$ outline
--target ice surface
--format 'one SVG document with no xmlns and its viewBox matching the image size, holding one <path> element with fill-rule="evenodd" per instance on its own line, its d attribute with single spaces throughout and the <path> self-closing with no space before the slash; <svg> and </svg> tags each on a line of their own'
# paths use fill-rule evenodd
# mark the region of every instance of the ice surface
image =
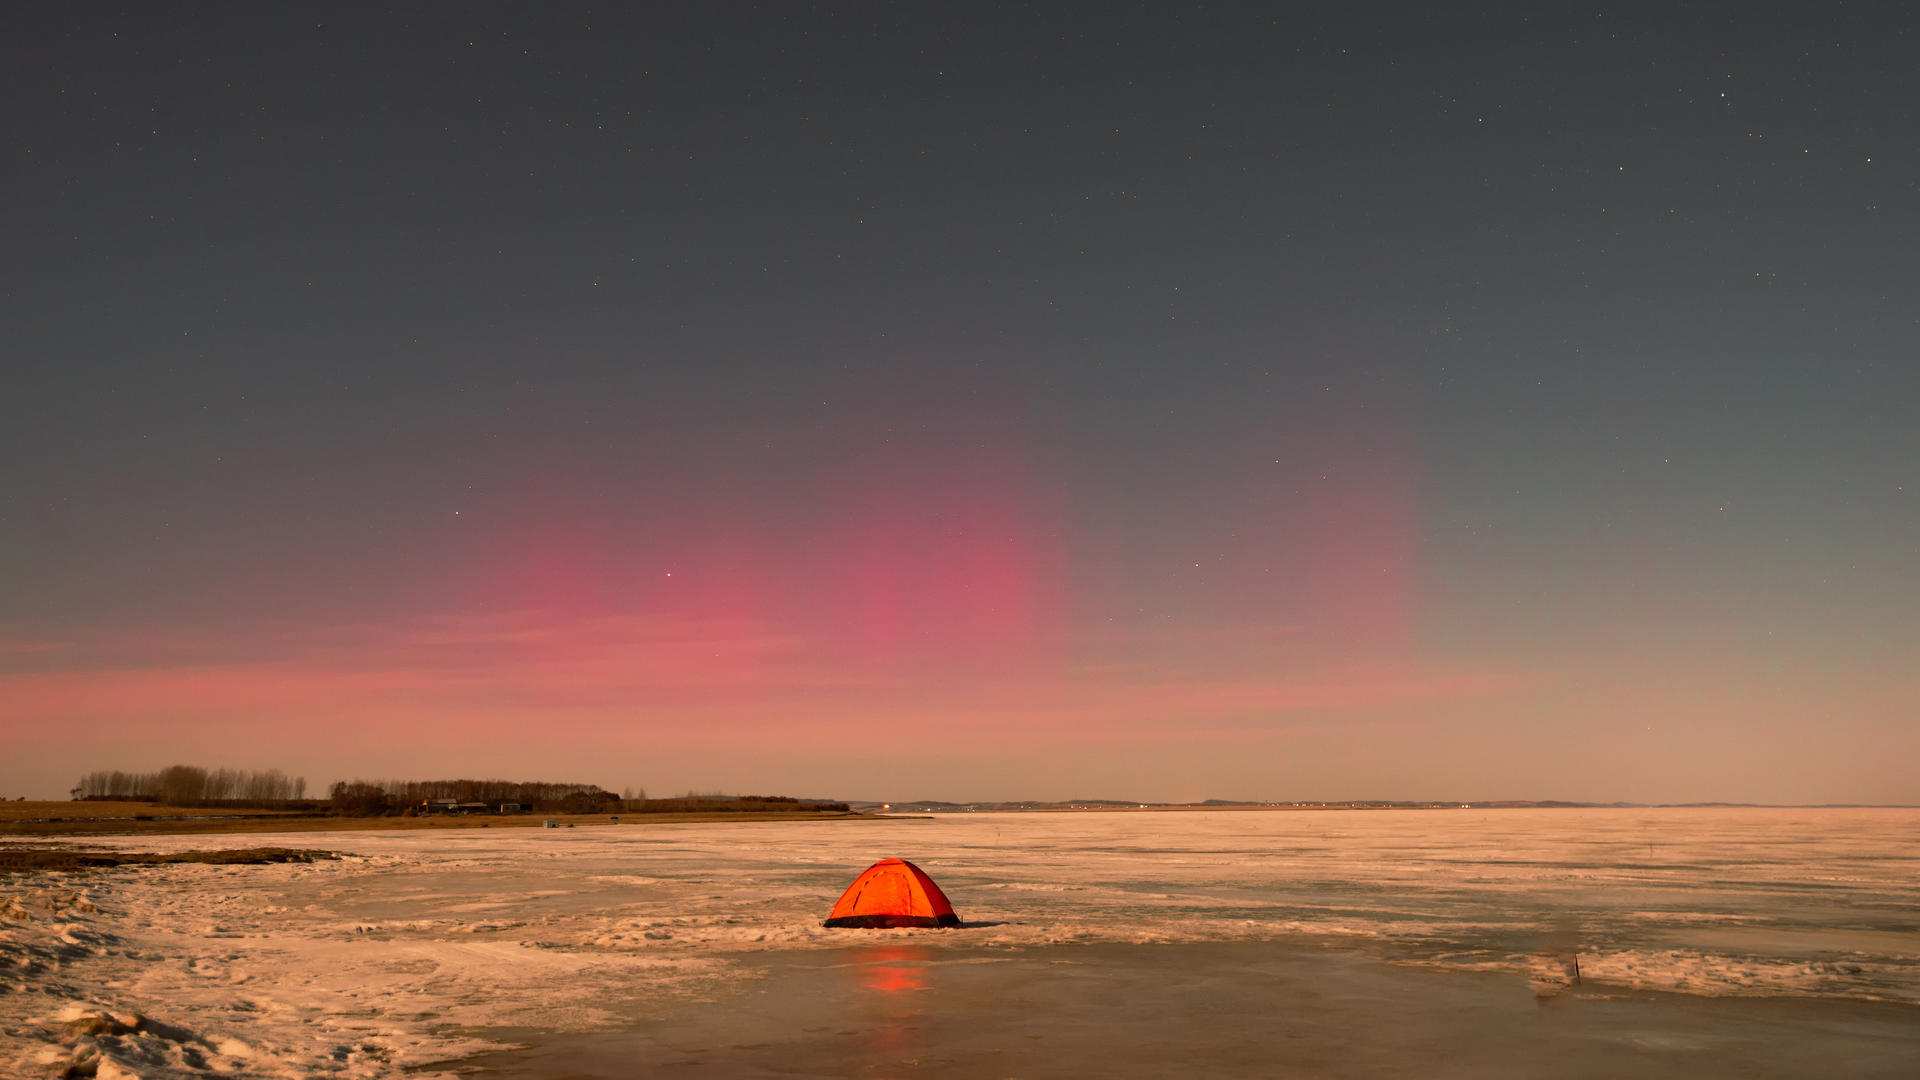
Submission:
<svg viewBox="0 0 1920 1080">
<path fill-rule="evenodd" d="M 1546 993 L 1578 976 L 1585 984 L 1717 996 L 1796 996 L 1920 1003 L 1920 812 L 1901 810 L 1570 810 L 960 814 L 915 820 L 610 825 L 599 829 L 317 834 L 301 842 L 346 853 L 342 861 L 258 866 L 171 865 L 0 877 L 0 1064 L 27 1073 L 121 1069 L 139 1075 L 380 1076 L 484 1049 L 501 1028 L 574 1033 L 618 1027 L 653 1003 L 698 1000 L 760 973 L 765 955 L 845 947 L 852 933 L 941 952 L 1020 952 L 1062 944 L 1226 943 L 1274 940 L 1321 945 L 1425 969 L 1508 972 Z M 885 856 L 908 857 L 936 878 L 968 926 L 959 930 L 836 931 L 819 926 L 833 900 L 860 869 Z M 169 850 L 262 844 L 256 835 L 95 839 L 116 849 Z"/>
</svg>

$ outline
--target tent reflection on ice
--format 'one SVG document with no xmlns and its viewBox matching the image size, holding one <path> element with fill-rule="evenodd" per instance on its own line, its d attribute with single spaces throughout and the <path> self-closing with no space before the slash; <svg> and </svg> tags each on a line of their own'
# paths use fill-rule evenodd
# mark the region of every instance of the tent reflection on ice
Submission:
<svg viewBox="0 0 1920 1080">
<path fill-rule="evenodd" d="M 858 876 L 835 904 L 824 926 L 832 928 L 956 927 L 961 923 L 945 895 L 929 876 L 912 863 L 901 859 L 889 858 L 874 864 Z"/>
</svg>

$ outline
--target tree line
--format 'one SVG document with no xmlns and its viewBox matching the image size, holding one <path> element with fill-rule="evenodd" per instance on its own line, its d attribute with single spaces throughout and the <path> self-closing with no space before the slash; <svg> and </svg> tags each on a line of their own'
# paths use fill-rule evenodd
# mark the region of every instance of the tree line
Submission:
<svg viewBox="0 0 1920 1080">
<path fill-rule="evenodd" d="M 494 780 L 374 781 L 338 781 L 329 790 L 328 809 L 343 816 L 375 816 L 421 812 L 431 800 L 453 800 L 459 803 L 482 804 L 492 811 L 509 802 L 528 812 L 573 813 L 642 813 L 825 811 L 848 812 L 848 804 L 807 801 L 787 796 L 730 795 L 689 793 L 680 797 L 652 798 L 631 788 L 622 796 L 594 785 Z"/>
<path fill-rule="evenodd" d="M 450 799 L 463 803 L 481 803 L 493 808 L 505 803 L 518 803 L 525 810 L 577 813 L 594 813 L 621 802 L 621 797 L 592 784 L 463 779 L 416 781 L 397 780 L 365 781 L 359 779 L 334 783 L 329 790 L 329 807 L 338 813 L 366 816 L 400 813 L 437 799 Z"/>
<path fill-rule="evenodd" d="M 290 777 L 279 769 L 260 770 L 208 769 L 176 764 L 151 773 L 99 770 L 86 774 L 70 792 L 74 799 L 108 799 L 157 802 L 165 805 L 186 807 L 211 805 L 280 806 L 305 799 L 307 783 L 305 777 Z"/>
<path fill-rule="evenodd" d="M 324 799 L 308 799 L 305 777 L 290 777 L 280 770 L 237 770 L 175 765 L 151 773 L 99 770 L 86 774 L 70 792 L 74 799 L 146 801 L 168 806 L 292 809 L 349 816 L 376 816 L 417 813 L 434 799 L 484 805 L 492 812 L 509 803 L 529 812 L 568 813 L 666 813 L 727 811 L 848 810 L 845 803 L 804 802 L 789 796 L 742 796 L 692 792 L 673 798 L 649 798 L 644 789 L 628 788 L 621 796 L 593 784 L 516 781 L 485 779 L 342 781 L 330 785 Z"/>
</svg>

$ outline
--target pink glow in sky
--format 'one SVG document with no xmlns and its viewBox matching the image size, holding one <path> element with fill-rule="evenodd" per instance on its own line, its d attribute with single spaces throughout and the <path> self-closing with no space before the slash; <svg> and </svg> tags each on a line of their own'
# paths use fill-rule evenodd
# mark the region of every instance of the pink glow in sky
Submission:
<svg viewBox="0 0 1920 1080">
<path fill-rule="evenodd" d="M 1905 10 L 1886 4 L 1833 23 L 1812 52 L 1791 19 L 1637 17 L 1597 35 L 1588 17 L 1464 21 L 1441 9 L 1374 20 L 1325 4 L 1280 22 L 1230 5 L 1206 17 L 911 5 L 878 22 L 824 7 L 744 21 L 721 5 L 626 5 L 587 22 L 442 4 L 392 33 L 238 4 L 190 18 L 39 4 L 14 56 L 0 294 L 8 313 L 0 449 L 0 793 L 61 794 L 90 769 L 279 768 L 311 779 L 464 775 L 871 798 L 1407 798 L 1920 803 L 1919 747 L 1920 372 L 1903 284 L 1916 278 Z"/>
<path fill-rule="evenodd" d="M 1147 574 L 1109 558 L 1129 541 L 1090 531 L 1005 414 L 971 428 L 902 420 L 897 403 L 878 421 L 841 438 L 776 527 L 754 528 L 755 509 L 714 498 L 628 505 L 550 489 L 425 573 L 459 608 L 328 624 L 298 620 L 85 629 L 64 643 L 21 639 L 8 647 L 1 720 L 28 733 L 46 759 L 229 757 L 249 743 L 288 749 L 342 773 L 511 770 L 533 761 L 590 772 L 621 756 L 620 783 L 649 773 L 665 753 L 688 782 L 821 792 L 859 781 L 842 764 L 879 755 L 920 760 L 932 785 L 950 795 L 1017 796 L 991 751 L 1073 758 L 1077 748 L 1213 747 L 1216 754 L 1349 716 L 1500 696 L 1534 676 L 1480 662 L 1437 663 L 1408 650 L 1413 597 L 1412 494 L 1394 448 L 1378 438 L 1279 478 L 1259 469 L 1222 503 L 1222 530 L 1192 567 L 1170 559 Z M 1204 791 L 1204 781 L 1188 776 L 1131 797 Z"/>
<path fill-rule="evenodd" d="M 665 503 L 613 511 L 600 500 L 543 497 L 427 572 L 434 594 L 461 606 L 346 621 L 275 619 L 84 627 L 59 640 L 19 630 L 0 644 L 0 717 L 17 752 L 0 781 L 39 794 L 92 767 L 148 768 L 178 760 L 309 773 L 315 784 L 356 776 L 531 773 L 656 789 L 733 788 L 872 798 L 1745 797 L 1737 779 L 1666 767 L 1661 759 L 1756 710 L 1811 691 L 1716 683 L 1712 669 L 1659 681 L 1632 660 L 1615 680 L 1543 655 L 1478 653 L 1424 605 L 1417 476 L 1396 432 L 1365 417 L 1281 440 L 1249 434 L 1263 457 L 1207 500 L 1211 521 L 1169 521 L 1165 535 L 1108 537 L 1080 518 L 1033 455 L 932 429 L 863 431 L 772 528 L 752 528 L 750 508 Z M 1800 740 L 1746 733 L 1742 752 L 1760 770 L 1804 749 Z M 1863 800 L 1904 790 L 1882 763 L 1851 761 Z M 1186 552 L 1155 564 L 1124 552 L 1144 539 Z M 1883 690 L 1879 707 L 1860 691 L 1859 710 L 1897 713 L 1899 694 Z M 1833 799 L 1839 793 L 1809 785 L 1799 797 Z M 1578 717 L 1556 728 L 1539 716 Z"/>
</svg>

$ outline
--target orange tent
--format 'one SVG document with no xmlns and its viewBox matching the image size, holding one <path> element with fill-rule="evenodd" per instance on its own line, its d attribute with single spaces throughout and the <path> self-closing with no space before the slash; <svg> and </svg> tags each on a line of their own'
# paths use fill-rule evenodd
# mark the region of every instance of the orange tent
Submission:
<svg viewBox="0 0 1920 1080">
<path fill-rule="evenodd" d="M 944 894 L 931 878 L 911 862 L 895 858 L 888 858 L 874 864 L 856 878 L 836 903 L 824 925 L 839 928 L 952 927 L 960 925 L 960 920 Z"/>
</svg>

